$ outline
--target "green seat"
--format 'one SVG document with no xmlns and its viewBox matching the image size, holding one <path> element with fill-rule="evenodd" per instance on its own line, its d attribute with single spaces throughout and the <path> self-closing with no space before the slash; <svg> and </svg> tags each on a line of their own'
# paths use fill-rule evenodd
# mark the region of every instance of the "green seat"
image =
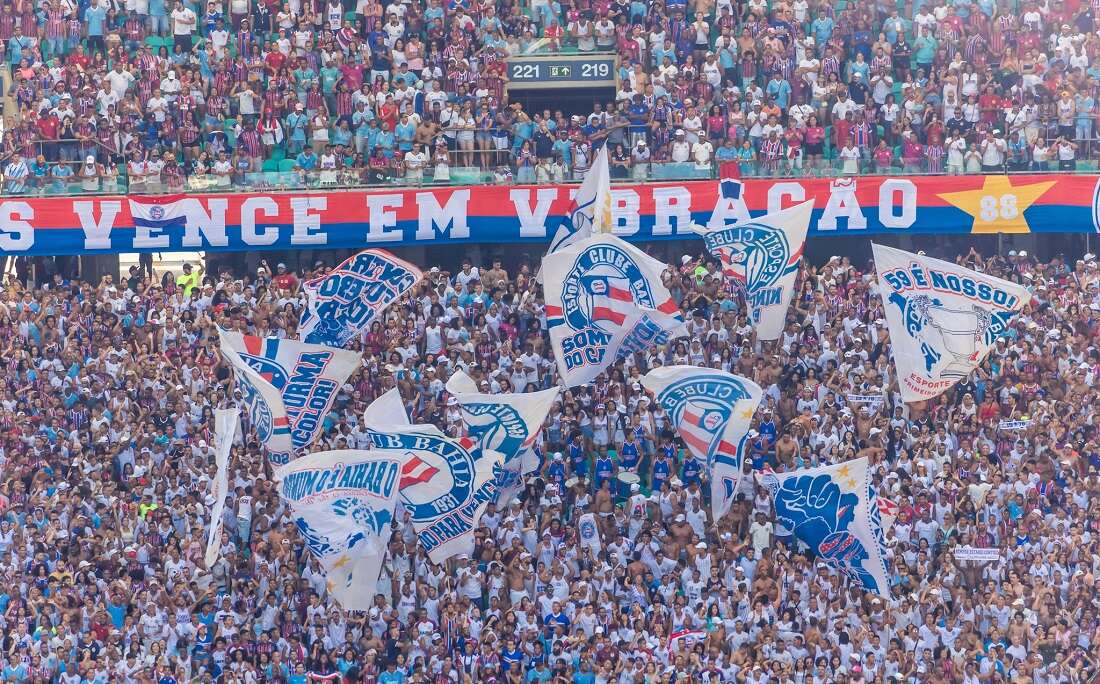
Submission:
<svg viewBox="0 0 1100 684">
<path fill-rule="evenodd" d="M 235 130 L 237 124 L 237 120 L 232 118 L 227 118 L 223 120 L 223 131 L 229 133 Z"/>
<path fill-rule="evenodd" d="M 273 148 L 271 154 L 271 159 L 277 162 L 281 161 L 286 158 L 286 153 L 285 148 L 280 145 Z"/>
<path fill-rule="evenodd" d="M 296 160 L 292 159 L 284 159 L 278 162 L 278 170 L 281 172 L 293 172 L 297 164 Z"/>
<path fill-rule="evenodd" d="M 262 164 L 262 171 L 266 173 L 277 173 L 279 170 L 279 160 L 271 159 L 265 159 Z"/>
</svg>

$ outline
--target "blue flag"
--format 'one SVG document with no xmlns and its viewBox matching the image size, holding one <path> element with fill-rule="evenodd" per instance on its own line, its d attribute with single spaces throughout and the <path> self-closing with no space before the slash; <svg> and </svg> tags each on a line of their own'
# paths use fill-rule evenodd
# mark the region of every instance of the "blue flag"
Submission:
<svg viewBox="0 0 1100 684">
<path fill-rule="evenodd" d="M 777 523 L 784 527 L 807 546 L 812 554 L 856 583 L 864 590 L 889 597 L 889 590 L 884 555 L 884 545 L 879 516 L 871 508 L 877 504 L 869 494 L 868 458 L 860 458 L 840 464 L 785 473 L 758 473 L 759 482 L 771 491 Z"/>
</svg>

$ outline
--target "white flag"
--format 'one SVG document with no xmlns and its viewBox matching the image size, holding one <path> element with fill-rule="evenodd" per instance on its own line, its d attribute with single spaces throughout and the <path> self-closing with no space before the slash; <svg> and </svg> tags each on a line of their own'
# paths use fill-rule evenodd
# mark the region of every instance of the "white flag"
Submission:
<svg viewBox="0 0 1100 684">
<path fill-rule="evenodd" d="M 630 353 L 665 343 L 687 333 L 678 306 L 661 280 L 665 265 L 618 238 L 602 233 L 547 256 L 542 261 L 545 280 L 547 326 L 559 371 L 566 386 L 575 386 L 589 382 L 617 361 Z"/>
<path fill-rule="evenodd" d="M 308 449 L 316 440 L 324 428 L 324 421 L 342 386 L 361 364 L 360 353 L 319 344 L 309 344 L 295 340 L 257 337 L 219 329 L 223 347 L 230 346 L 242 360 L 278 391 L 289 422 L 289 428 L 294 450 Z"/>
<path fill-rule="evenodd" d="M 302 310 L 298 328 L 298 336 L 303 342 L 342 347 L 369 327 L 391 303 L 408 293 L 422 277 L 421 271 L 413 265 L 384 250 L 368 249 L 350 257 L 322 276 L 304 282 L 301 286 L 307 297 L 307 304 Z"/>
<path fill-rule="evenodd" d="M 1004 334 L 1013 319 L 1031 299 L 1030 293 L 1022 286 L 944 261 L 875 244 L 873 249 L 880 293 L 885 307 L 891 348 L 903 401 L 908 402 L 923 401 L 937 396 L 953 386 L 980 365 L 998 337 Z"/>
<path fill-rule="evenodd" d="M 242 402 L 248 413 L 251 426 L 260 442 L 265 446 L 270 463 L 277 465 L 288 463 L 295 451 L 291 435 L 290 422 L 279 391 L 269 382 L 250 366 L 224 337 L 225 331 L 219 329 L 221 340 L 220 352 L 234 370 L 235 386 L 242 394 Z"/>
<path fill-rule="evenodd" d="M 213 505 L 211 509 L 211 523 L 204 558 L 205 565 L 209 569 L 217 561 L 225 507 L 225 498 L 228 491 L 228 463 L 239 420 L 239 411 L 236 407 L 229 409 L 214 409 L 215 437 L 214 443 L 216 470 L 213 486 Z"/>
<path fill-rule="evenodd" d="M 473 553 L 474 533 L 486 505 L 496 496 L 495 480 L 502 454 L 494 451 L 477 449 L 475 441 L 468 438 L 454 440 L 444 435 L 432 425 L 399 425 L 381 426 L 368 424 L 366 428 L 374 449 L 393 450 L 403 454 L 404 461 L 402 466 L 399 487 L 402 506 L 409 511 L 420 544 L 434 563 L 441 563 L 453 555 Z"/>
<path fill-rule="evenodd" d="M 813 554 L 829 566 L 840 571 L 864 590 L 889 596 L 881 528 L 878 524 L 877 506 L 869 493 L 868 459 L 864 457 L 839 464 L 784 473 L 757 473 L 757 479 L 771 491 L 777 524 L 788 530 L 808 547 Z"/>
<path fill-rule="evenodd" d="M 540 431 L 560 392 L 560 387 L 529 393 L 508 393 L 492 394 L 478 393 L 477 386 L 462 370 L 454 372 L 445 388 L 458 402 L 466 435 L 477 443 L 475 448 L 491 450 L 502 454 L 502 461 L 496 477 L 497 497 L 493 502 L 514 497 L 523 488 L 524 462 L 535 448 Z"/>
<path fill-rule="evenodd" d="M 586 513 L 579 516 L 577 523 L 581 544 L 589 547 L 593 556 L 596 557 L 602 549 L 602 543 L 600 537 L 597 521 L 593 513 Z"/>
<path fill-rule="evenodd" d="M 607 145 L 604 145 L 597 154 L 578 191 L 551 242 L 548 253 L 552 253 L 599 233 L 611 232 L 612 226 L 612 203 Z"/>
<path fill-rule="evenodd" d="M 693 226 L 693 230 L 701 235 L 709 252 L 720 260 L 725 278 L 744 295 L 752 323 L 760 340 L 777 340 L 784 328 L 814 204 L 812 199 L 793 207 L 734 225 L 712 229 Z"/>
<path fill-rule="evenodd" d="M 667 413 L 669 420 L 686 446 L 699 461 L 707 465 L 711 490 L 712 519 L 715 523 L 726 514 L 732 504 L 742 477 L 747 438 L 754 413 L 762 397 L 762 389 L 750 380 L 721 371 L 689 366 L 667 366 L 653 369 L 642 378 L 641 383 L 655 395 L 656 401 Z"/>
<path fill-rule="evenodd" d="M 276 470 L 274 475 L 280 495 L 291 507 L 295 523 L 308 548 L 325 569 L 328 590 L 346 610 L 367 610 L 373 605 L 374 592 L 366 589 L 376 584 L 390 537 L 403 457 L 402 452 L 341 450 L 312 453 Z"/>
<path fill-rule="evenodd" d="M 364 411 L 364 425 L 368 427 L 382 427 L 394 425 L 410 425 L 407 411 L 398 388 L 394 387 L 376 398 Z"/>
</svg>

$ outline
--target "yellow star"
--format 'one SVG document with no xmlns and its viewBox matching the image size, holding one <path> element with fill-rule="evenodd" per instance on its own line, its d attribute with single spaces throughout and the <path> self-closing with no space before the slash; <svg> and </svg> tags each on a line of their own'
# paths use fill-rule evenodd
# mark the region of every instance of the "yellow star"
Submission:
<svg viewBox="0 0 1100 684">
<path fill-rule="evenodd" d="M 342 567 L 350 562 L 349 556 L 343 555 L 332 565 L 333 569 L 337 569 Z"/>
<path fill-rule="evenodd" d="M 848 465 L 844 465 L 837 471 L 838 475 L 842 478 L 849 477 L 850 473 L 850 468 Z"/>
<path fill-rule="evenodd" d="M 857 484 L 856 480 L 850 478 L 850 479 L 846 480 L 845 483 L 848 487 L 850 490 L 854 490 L 856 488 Z"/>
<path fill-rule="evenodd" d="M 1025 211 L 1055 184 L 1054 180 L 1014 186 L 1007 175 L 986 175 L 981 188 L 955 192 L 939 193 L 938 197 L 968 214 L 973 218 L 971 233 L 1026 233 L 1030 232 L 1028 223 L 1024 215 Z"/>
<path fill-rule="evenodd" d="M 753 417 L 754 409 L 749 408 L 741 412 L 740 415 L 742 419 L 749 420 Z"/>
</svg>

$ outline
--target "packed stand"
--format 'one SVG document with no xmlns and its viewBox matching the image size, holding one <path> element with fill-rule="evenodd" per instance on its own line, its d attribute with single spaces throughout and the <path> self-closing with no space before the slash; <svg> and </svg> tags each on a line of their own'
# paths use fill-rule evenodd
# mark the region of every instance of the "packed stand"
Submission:
<svg viewBox="0 0 1100 684">
<path fill-rule="evenodd" d="M 300 274 L 264 262 L 255 274 L 209 273 L 192 266 L 151 279 L 134 267 L 124 281 L 80 282 L 54 274 L 32 288 L 11 276 L 3 293 L 6 382 L 0 405 L 0 634 L 0 675 L 6 681 L 84 683 L 123 682 L 600 682 L 1029 682 L 1047 684 L 1091 681 L 1100 651 L 1100 451 L 1096 431 L 1100 353 L 1091 343 L 1100 320 L 1100 268 L 1095 258 L 1039 263 L 1025 252 L 984 258 L 971 251 L 960 262 L 1032 287 L 1034 299 L 972 378 L 928 405 L 902 405 L 886 353 L 882 303 L 870 284 L 869 266 L 834 257 L 821 266 L 803 265 L 787 329 L 777 344 L 757 344 L 737 299 L 726 294 L 714 263 L 686 255 L 664 275 L 688 320 L 691 337 L 628 359 L 591 385 L 563 392 L 539 440 L 545 463 L 519 499 L 490 506 L 480 523 L 475 553 L 435 567 L 419 549 L 408 515 L 395 519 L 389 550 L 369 613 L 345 613 L 326 596 L 325 577 L 299 537 L 246 418 L 230 461 L 230 487 L 219 559 L 211 569 L 203 566 L 214 478 L 212 410 L 240 400 L 217 349 L 216 325 L 258 335 L 294 336 L 302 278 L 326 271 L 326 264 Z M 482 269 L 467 262 L 454 274 L 432 267 L 423 283 L 352 344 L 365 362 L 340 393 L 317 448 L 367 448 L 362 411 L 380 393 L 399 386 L 414 422 L 431 422 L 457 437 L 463 423 L 443 384 L 455 369 L 465 370 L 485 392 L 527 391 L 555 384 L 541 295 L 527 263 L 510 273 L 498 258 Z M 678 442 L 664 412 L 643 391 L 638 377 L 658 364 L 717 367 L 751 378 L 766 390 L 747 447 L 752 469 L 785 471 L 869 456 L 875 491 L 899 503 L 899 516 L 887 538 L 891 600 L 862 594 L 788 538 L 776 538 L 769 493 L 743 479 L 743 497 L 717 525 L 709 517 L 707 471 Z M 578 542 L 576 520 L 586 511 L 597 514 L 603 543 L 597 553 Z M 953 559 L 956 545 L 1000 549 L 1001 560 L 981 563 Z M 687 630 L 698 632 L 696 643 L 669 639 Z"/>
<path fill-rule="evenodd" d="M 282 182 L 331 185 L 400 182 L 553 182 L 582 178 L 599 146 L 608 145 L 616 178 L 723 173 L 764 176 L 860 172 L 965 173 L 1091 168 L 1100 70 L 1094 5 L 1082 1 L 947 0 L 901 4 L 813 0 L 718 2 L 543 0 L 526 4 L 432 0 L 383 5 L 375 0 L 253 1 L 220 2 L 13 0 L 0 12 L 0 35 L 10 112 L 0 154 L 6 193 L 117 190 L 123 178 L 132 191 L 197 189 Z M 507 92 L 506 58 L 531 51 L 616 52 L 620 62 L 615 101 L 596 102 L 590 112 L 528 111 Z"/>
</svg>

